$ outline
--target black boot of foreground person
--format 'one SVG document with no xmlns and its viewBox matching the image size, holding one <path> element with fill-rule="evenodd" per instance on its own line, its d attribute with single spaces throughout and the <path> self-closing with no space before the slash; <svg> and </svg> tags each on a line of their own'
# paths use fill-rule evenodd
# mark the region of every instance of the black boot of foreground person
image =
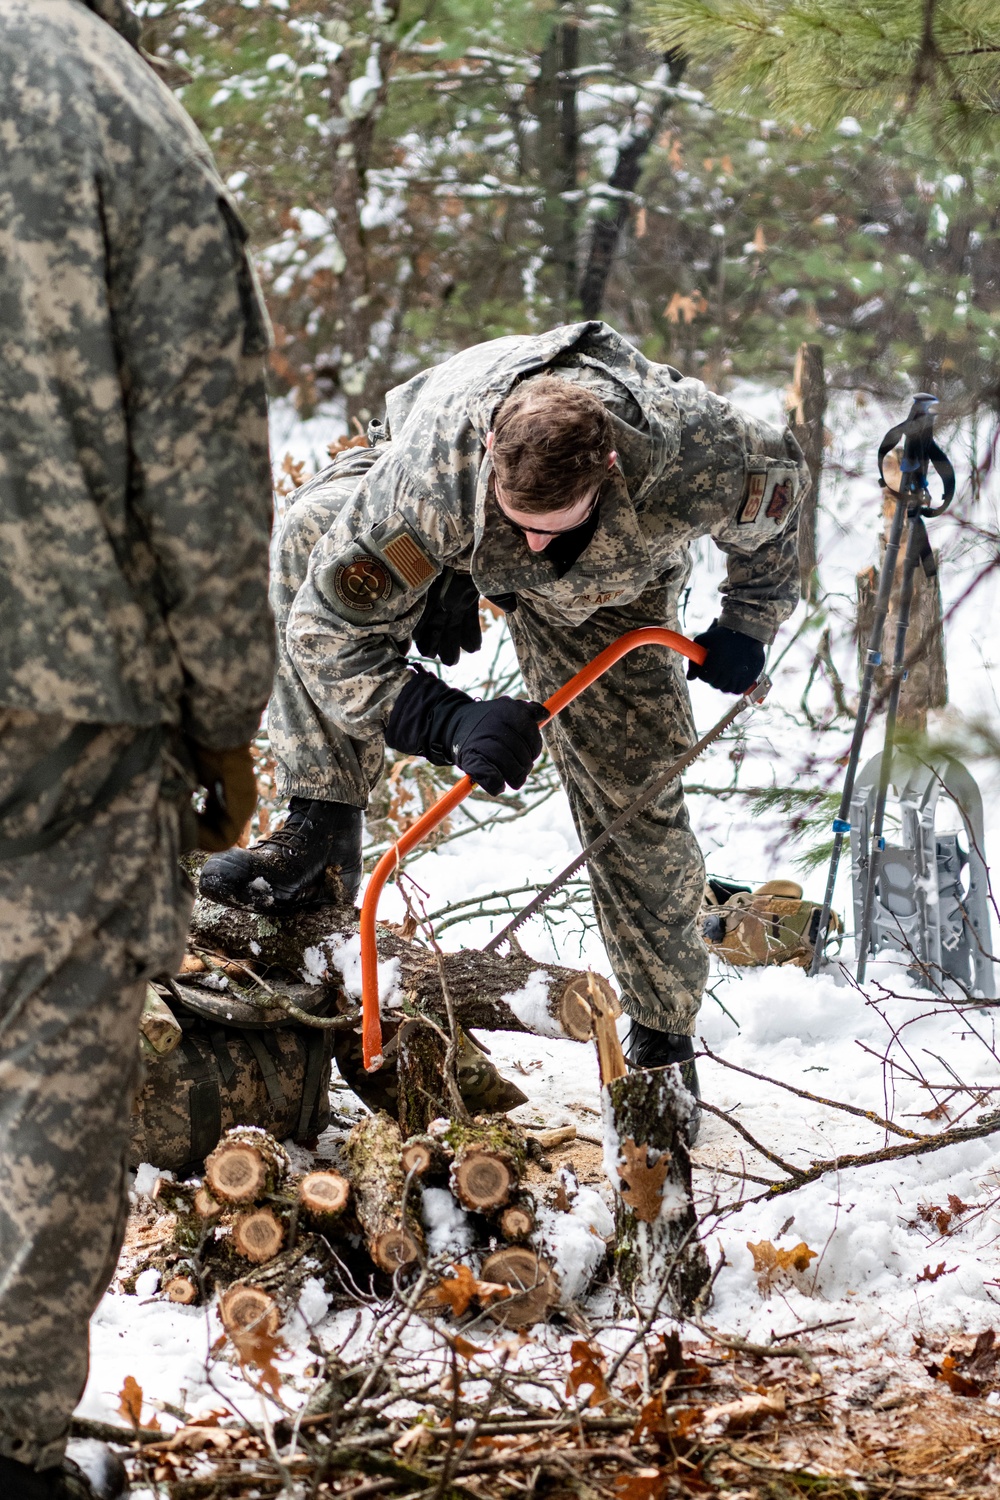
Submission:
<svg viewBox="0 0 1000 1500">
<path fill-rule="evenodd" d="M 693 1040 L 690 1036 L 660 1031 L 632 1019 L 624 1050 L 629 1067 L 649 1069 L 678 1065 L 685 1088 L 697 1101 L 702 1096 L 694 1056 Z M 696 1107 L 690 1117 L 686 1132 L 688 1147 L 694 1146 L 700 1129 L 701 1111 Z"/>
<path fill-rule="evenodd" d="M 0 1495 L 5 1500 L 119 1500 L 125 1493 L 129 1481 L 121 1458 L 105 1444 L 93 1439 L 79 1439 L 68 1444 L 66 1457 L 59 1466 L 38 1470 L 0 1455 Z"/>
<path fill-rule="evenodd" d="M 200 893 L 210 900 L 263 913 L 287 912 L 329 903 L 332 898 L 327 882 L 327 870 L 338 871 L 346 900 L 353 905 L 362 878 L 362 809 L 341 803 L 292 797 L 285 824 L 250 848 L 233 848 L 210 857 L 203 866 L 199 878 Z"/>
</svg>

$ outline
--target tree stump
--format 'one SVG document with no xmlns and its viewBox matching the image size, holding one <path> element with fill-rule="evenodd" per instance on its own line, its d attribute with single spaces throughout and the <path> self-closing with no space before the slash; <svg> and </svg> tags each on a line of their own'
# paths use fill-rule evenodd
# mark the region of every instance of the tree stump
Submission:
<svg viewBox="0 0 1000 1500">
<path fill-rule="evenodd" d="M 404 1213 L 403 1205 L 405 1180 L 402 1164 L 402 1139 L 397 1122 L 385 1113 L 378 1113 L 367 1117 L 354 1126 L 346 1144 L 346 1153 L 350 1167 L 357 1215 L 369 1255 L 380 1269 L 390 1274 L 417 1261 L 423 1251 L 423 1234 L 414 1204 L 409 1200 Z M 418 1195 L 410 1193 L 411 1200 Z"/>
<path fill-rule="evenodd" d="M 602 1091 L 605 1116 L 605 1161 L 616 1192 L 616 1261 L 620 1284 L 644 1312 L 659 1302 L 664 1311 L 688 1314 L 711 1277 L 708 1262 L 698 1234 L 692 1195 L 690 1160 L 684 1132 L 692 1102 L 675 1069 L 635 1069 L 606 1083 Z"/>
</svg>

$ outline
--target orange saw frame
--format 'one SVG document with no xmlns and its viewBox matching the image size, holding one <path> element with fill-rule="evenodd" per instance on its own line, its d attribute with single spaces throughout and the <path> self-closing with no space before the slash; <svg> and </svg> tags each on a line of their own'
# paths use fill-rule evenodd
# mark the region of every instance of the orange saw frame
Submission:
<svg viewBox="0 0 1000 1500">
<path fill-rule="evenodd" d="M 363 1060 L 366 1071 L 376 1071 L 382 1064 L 382 1040 L 377 969 L 376 914 L 383 887 L 405 857 L 466 798 L 476 784 L 466 774 L 407 830 L 395 845 L 384 854 L 371 874 L 362 906 L 360 920 L 362 989 L 362 1026 Z M 626 633 L 600 653 L 545 702 L 548 722 L 625 655 L 642 646 L 658 645 L 673 650 L 699 665 L 705 662 L 706 650 L 678 632 L 658 627 L 646 627 Z"/>
</svg>

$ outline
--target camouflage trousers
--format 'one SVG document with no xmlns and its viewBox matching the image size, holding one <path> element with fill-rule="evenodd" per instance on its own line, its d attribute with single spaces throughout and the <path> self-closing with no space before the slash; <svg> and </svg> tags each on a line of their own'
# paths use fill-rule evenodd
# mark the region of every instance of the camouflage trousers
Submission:
<svg viewBox="0 0 1000 1500">
<path fill-rule="evenodd" d="M 708 971 L 708 955 L 697 924 L 704 886 L 704 861 L 690 826 L 679 781 L 672 782 L 589 866 L 595 911 L 626 1012 L 655 1029 L 692 1035 Z M 629 654 L 561 713 L 542 733 L 566 791 L 581 842 L 592 841 L 668 762 L 696 739 L 682 659 L 663 648 L 646 647 Z M 268 721 L 280 793 L 365 806 L 382 769 L 384 748 L 380 740 L 352 741 L 308 695 L 284 646 L 284 628 L 295 594 L 305 576 L 311 550 L 329 526 L 357 480 L 348 479 L 311 497 L 308 493 L 288 511 L 272 557 L 272 602 L 278 626 L 279 660 Z M 648 587 L 637 601 L 623 609 L 601 608 L 581 627 L 554 623 L 522 600 L 507 619 L 529 695 L 543 700 L 627 630 L 654 625 L 677 629 L 677 602 L 687 568 Z"/>
<path fill-rule="evenodd" d="M 0 1362 L 0 1453 L 40 1468 L 59 1462 L 70 1419 L 85 1386 L 88 1368 L 88 1323 L 114 1272 L 127 1214 L 126 1152 L 133 1095 L 139 1078 L 138 1024 L 147 976 L 171 969 L 181 956 L 191 897 L 178 862 L 180 817 L 176 797 L 165 795 L 160 761 L 138 775 L 101 810 L 44 851 L 0 860 Z M 36 833 L 87 803 L 136 731 L 124 726 L 103 728 L 57 785 L 3 822 L 5 840 Z M 59 718 L 0 708 L 0 802 L 74 726 Z"/>
</svg>

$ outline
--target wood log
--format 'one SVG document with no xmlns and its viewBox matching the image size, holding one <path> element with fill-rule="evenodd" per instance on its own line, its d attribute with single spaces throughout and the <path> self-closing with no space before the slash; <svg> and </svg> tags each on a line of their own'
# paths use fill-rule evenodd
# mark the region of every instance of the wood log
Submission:
<svg viewBox="0 0 1000 1500">
<path fill-rule="evenodd" d="M 232 1223 L 231 1240 L 234 1251 L 242 1258 L 256 1265 L 271 1261 L 283 1248 L 286 1235 L 286 1226 L 271 1207 L 263 1206 L 236 1215 Z"/>
<path fill-rule="evenodd" d="M 429 1025 L 420 1019 L 410 1018 L 402 1023 L 397 1034 L 397 1116 L 403 1137 L 409 1137 L 425 1131 L 430 1121 L 450 1111 L 445 1078 L 447 1043 L 439 1028 Z"/>
<path fill-rule="evenodd" d="M 176 1018 L 166 1002 L 151 984 L 147 984 L 142 1014 L 140 1020 L 140 1034 L 144 1052 L 153 1057 L 166 1056 L 178 1046 L 182 1038 L 182 1030 Z"/>
<path fill-rule="evenodd" d="M 616 1262 L 620 1285 L 644 1312 L 658 1304 L 664 1313 L 690 1314 L 710 1278 L 708 1261 L 699 1237 L 691 1187 L 691 1165 L 684 1133 L 692 1100 L 669 1068 L 633 1070 L 606 1083 L 602 1091 L 605 1114 L 605 1159 L 611 1163 L 612 1182 L 616 1192 Z"/>
<path fill-rule="evenodd" d="M 471 950 L 443 955 L 444 971 L 458 1022 L 466 1029 L 507 1030 L 587 1041 L 593 1036 L 593 994 L 600 993 L 607 1003 L 617 1005 L 612 988 L 601 976 L 537 961 L 521 953 L 502 955 Z M 283 915 L 280 921 L 245 910 L 219 905 L 201 898 L 195 904 L 191 927 L 192 942 L 227 958 L 242 960 L 276 987 L 282 976 L 299 985 L 306 974 L 314 979 L 319 966 L 325 964 L 325 978 L 312 992 L 334 1000 L 344 1012 L 355 1008 L 347 996 L 333 955 L 357 934 L 357 911 L 334 907 Z M 442 1021 L 445 1017 L 437 955 L 380 923 L 378 931 L 379 957 L 399 959 L 403 1011 L 425 1012 Z M 545 975 L 544 983 L 532 976 Z"/>
<path fill-rule="evenodd" d="M 502 1210 L 497 1218 L 497 1227 L 501 1237 L 510 1243 L 521 1243 L 527 1241 L 535 1230 L 537 1222 L 537 1217 L 533 1199 L 527 1194 L 521 1194 L 517 1199 Z"/>
<path fill-rule="evenodd" d="M 184 1305 L 191 1305 L 197 1301 L 199 1293 L 198 1284 L 190 1274 L 178 1274 L 170 1277 L 163 1286 L 162 1291 L 167 1300 Z"/>
<path fill-rule="evenodd" d="M 278 1301 L 267 1291 L 253 1283 L 236 1282 L 220 1294 L 218 1306 L 220 1319 L 227 1333 L 235 1340 L 248 1335 L 263 1333 L 273 1335 L 281 1325 L 282 1316 Z"/>
<path fill-rule="evenodd" d="M 255 1202 L 280 1188 L 289 1170 L 289 1160 L 284 1148 L 265 1131 L 256 1127 L 238 1126 L 227 1132 L 205 1161 L 205 1184 L 216 1199 L 225 1204 L 247 1204 Z"/>
<path fill-rule="evenodd" d="M 502 1248 L 485 1258 L 479 1275 L 482 1281 L 510 1286 L 511 1295 L 491 1303 L 487 1310 L 492 1318 L 505 1327 L 522 1327 L 545 1321 L 559 1301 L 559 1285 L 549 1265 L 527 1246 L 515 1245 Z"/>
<path fill-rule="evenodd" d="M 343 1215 L 350 1199 L 351 1187 L 349 1180 L 338 1172 L 327 1169 L 308 1173 L 299 1181 L 297 1192 L 300 1217 L 306 1222 L 327 1233 Z"/>
<path fill-rule="evenodd" d="M 401 1153 L 401 1158 L 404 1174 L 412 1173 L 423 1182 L 440 1182 L 446 1180 L 455 1154 L 442 1138 L 432 1133 L 424 1133 L 412 1137 L 404 1142 Z"/>
<path fill-rule="evenodd" d="M 465 1209 L 488 1214 L 505 1206 L 516 1190 L 525 1167 L 526 1151 L 523 1134 L 502 1116 L 476 1119 L 469 1124 L 453 1120 L 444 1133 L 444 1138 L 454 1155 L 448 1180 L 455 1196 Z"/>
<path fill-rule="evenodd" d="M 353 1127 L 345 1148 L 350 1170 L 356 1210 L 370 1257 L 380 1269 L 391 1274 L 416 1262 L 423 1252 L 424 1240 L 411 1191 L 404 1211 L 405 1176 L 402 1165 L 402 1139 L 398 1124 L 387 1113 L 369 1115 Z"/>
<path fill-rule="evenodd" d="M 223 1207 L 206 1187 L 202 1186 L 195 1191 L 193 1202 L 193 1210 L 201 1218 L 213 1220 L 218 1218 L 223 1212 Z"/>
</svg>

